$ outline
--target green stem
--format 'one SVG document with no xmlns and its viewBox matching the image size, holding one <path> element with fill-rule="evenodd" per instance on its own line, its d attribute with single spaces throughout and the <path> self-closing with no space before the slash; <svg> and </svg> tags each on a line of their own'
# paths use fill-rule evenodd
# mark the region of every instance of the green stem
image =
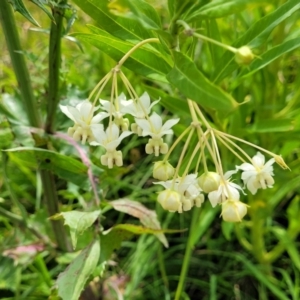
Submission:
<svg viewBox="0 0 300 300">
<path fill-rule="evenodd" d="M 52 6 L 52 12 L 54 20 L 51 24 L 49 46 L 49 63 L 48 67 L 49 71 L 49 81 L 47 105 L 47 116 L 45 130 L 49 133 L 53 133 L 55 129 L 54 127 L 55 123 L 55 118 L 57 106 L 59 102 L 59 75 L 61 63 L 61 40 L 63 25 L 63 19 L 65 10 L 64 5 L 67 1 L 56 1 L 60 6 Z"/>
<path fill-rule="evenodd" d="M 18 33 L 13 13 L 7 0 L 0 0 L 0 18 L 7 44 L 13 66 L 19 85 L 22 98 L 25 104 L 25 109 L 31 126 L 36 127 L 42 127 L 38 108 L 35 101 L 29 75 L 29 74 L 24 57 L 15 51 L 22 51 Z M 58 211 L 58 203 L 55 184 L 53 174 L 46 170 L 42 170 L 41 172 L 45 198 L 49 216 L 56 214 Z M 59 247 L 64 250 L 70 249 L 65 233 L 65 229 L 62 222 L 52 221 L 53 230 Z"/>
<path fill-rule="evenodd" d="M 37 108 L 37 104 L 34 97 L 33 92 L 31 85 L 30 77 L 22 50 L 18 33 L 13 13 L 8 0 L 0 0 L 0 20 L 6 40 L 9 53 L 10 53 L 11 60 L 21 94 L 23 99 L 26 112 L 31 126 L 36 127 L 41 127 L 41 121 L 39 113 Z"/>
<path fill-rule="evenodd" d="M 193 236 L 196 226 L 199 214 L 199 210 L 195 208 L 194 207 L 192 218 L 189 234 L 188 240 L 186 246 L 184 258 L 183 263 L 181 270 L 180 277 L 175 296 L 175 300 L 180 300 L 180 298 L 184 289 L 185 281 L 189 266 L 190 260 L 194 246 L 193 240 Z"/>
<path fill-rule="evenodd" d="M 50 216 L 52 216 L 59 212 L 58 201 L 56 190 L 56 186 L 53 174 L 49 171 L 45 170 L 41 170 L 41 177 L 43 185 L 44 191 L 44 197 L 47 208 L 48 214 Z M 67 238 L 65 229 L 61 220 L 51 220 L 52 227 L 54 232 L 57 244 L 60 249 L 67 251 L 71 251 L 71 246 Z"/>
</svg>

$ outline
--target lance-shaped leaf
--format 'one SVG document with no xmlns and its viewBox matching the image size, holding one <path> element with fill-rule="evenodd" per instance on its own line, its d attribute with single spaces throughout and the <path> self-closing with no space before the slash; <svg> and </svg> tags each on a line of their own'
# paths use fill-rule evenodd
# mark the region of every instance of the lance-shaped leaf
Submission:
<svg viewBox="0 0 300 300">
<path fill-rule="evenodd" d="M 139 219 L 142 224 L 150 229 L 161 230 L 161 227 L 159 221 L 158 221 L 156 212 L 152 210 L 150 210 L 139 202 L 130 200 L 128 199 L 118 199 L 120 200 L 109 201 L 110 205 L 112 205 L 115 210 L 126 213 Z M 162 233 L 155 233 L 155 234 L 165 247 L 168 247 L 168 242 L 164 234 Z"/>
<path fill-rule="evenodd" d="M 256 48 L 260 46 L 264 43 L 271 32 L 277 26 L 283 21 L 290 16 L 295 12 L 300 9 L 300 4 L 299 0 L 289 0 L 277 8 L 276 10 L 262 18 L 255 23 L 239 38 L 232 45 L 237 48 L 246 45 L 250 46 L 250 48 Z M 230 51 L 226 51 L 222 57 L 216 65 L 216 70 L 214 76 L 216 82 L 220 81 L 230 74 L 240 66 L 234 61 L 234 56 Z"/>
<path fill-rule="evenodd" d="M 24 4 L 22 0 L 11 0 L 10 2 L 12 5 L 15 11 L 17 11 L 22 15 L 34 25 L 40 27 L 40 26 L 36 20 L 33 17 L 27 9 Z"/>
<path fill-rule="evenodd" d="M 178 52 L 174 52 L 175 65 L 171 72 L 167 76 L 167 78 L 171 84 L 178 88 L 181 93 L 188 98 L 195 101 L 205 108 L 213 109 L 219 112 L 227 114 L 233 111 L 239 104 L 233 99 L 231 95 L 227 93 L 211 82 L 200 72 L 194 62 L 187 57 L 183 54 Z"/>
<path fill-rule="evenodd" d="M 265 2 L 272 2 L 269 0 L 270 1 L 254 0 L 217 0 L 210 2 L 205 5 L 201 5 L 202 3 L 201 1 L 200 3 L 201 7 L 199 8 L 195 8 L 192 13 L 188 16 L 186 21 L 191 22 L 196 20 L 200 18 L 218 18 L 222 17 L 239 12 L 240 12 L 245 9 L 246 9 L 247 5 L 252 4 L 262 4 Z"/>
<path fill-rule="evenodd" d="M 78 235 L 80 235 L 91 226 L 93 225 L 93 224 L 99 216 L 100 214 L 100 210 L 95 210 L 97 211 L 89 212 L 84 212 L 74 211 L 66 212 L 62 212 L 51 217 L 51 219 L 55 220 L 62 219 L 64 220 L 64 225 L 65 225 L 69 226 L 72 244 L 74 249 L 76 248 Z"/>
<path fill-rule="evenodd" d="M 58 295 L 64 300 L 78 300 L 86 282 L 95 269 L 99 260 L 100 254 L 100 244 L 98 240 L 96 240 L 87 247 L 81 251 L 81 252 L 75 259 L 67 268 L 67 269 L 58 276 L 56 283 L 56 287 L 58 290 Z"/>
<path fill-rule="evenodd" d="M 165 76 L 171 69 L 171 67 L 161 55 L 161 54 L 150 46 L 146 45 L 138 49 L 128 58 L 124 64 L 124 66 L 139 74 L 153 79 L 162 81 L 166 81 Z M 78 33 L 74 34 L 80 41 L 87 42 L 96 47 L 114 59 L 114 60 L 119 61 L 134 45 L 134 44 L 119 39 L 113 36 L 102 30 L 97 28 L 97 34 L 92 34 Z M 95 26 L 92 30 L 95 31 Z"/>
<path fill-rule="evenodd" d="M 100 27 L 107 32 L 114 36 L 119 38 L 123 40 L 135 42 L 150 38 L 155 36 L 151 31 L 144 28 L 138 21 L 120 17 L 110 13 L 108 7 L 109 1 L 89 0 L 74 0 L 75 3 L 86 13 L 95 20 Z"/>
</svg>

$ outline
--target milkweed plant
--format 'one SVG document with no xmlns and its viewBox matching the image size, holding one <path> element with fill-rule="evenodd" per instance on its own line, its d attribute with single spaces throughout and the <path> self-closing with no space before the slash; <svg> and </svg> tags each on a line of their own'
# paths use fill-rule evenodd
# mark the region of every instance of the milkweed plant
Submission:
<svg viewBox="0 0 300 300">
<path fill-rule="evenodd" d="M 108 201 L 93 169 L 106 170 L 106 174 L 128 165 L 128 147 L 133 138 L 144 144 L 140 151 L 149 158 L 152 175 L 151 183 L 142 189 L 154 188 L 159 211 L 164 210 L 164 216 L 193 215 L 189 230 L 189 236 L 177 288 L 172 295 L 178 300 L 182 297 L 190 259 L 197 240 L 194 235 L 201 222 L 200 213 L 220 216 L 224 222 L 235 223 L 237 238 L 241 245 L 263 265 L 270 265 L 285 249 L 281 242 L 269 252 L 263 247 L 263 220 L 257 212 L 257 204 L 253 200 L 261 189 L 260 196 L 275 185 L 275 171 L 283 178 L 285 173 L 281 169 L 289 169 L 280 152 L 276 153 L 258 138 L 239 136 L 237 129 L 233 135 L 230 129 L 234 122 L 231 116 L 251 103 L 251 96 L 234 92 L 244 79 L 253 77 L 281 56 L 297 48 L 300 39 L 284 39 L 281 44 L 267 50 L 267 37 L 299 8 L 298 0 L 289 0 L 274 8 L 270 3 L 263 17 L 251 22 L 247 19 L 249 26 L 234 39 L 222 38 L 223 31 L 217 27 L 236 15 L 244 16 L 242 12 L 250 9 L 242 0 L 229 4 L 222 0 L 208 1 L 172 1 L 159 5 L 153 1 L 113 1 L 73 0 L 78 7 L 96 21 L 99 27 L 88 25 L 91 33 L 78 32 L 67 35 L 76 18 L 73 4 L 66 1 L 35 1 L 50 16 L 49 63 L 49 79 L 46 96 L 46 108 L 40 108 L 30 82 L 30 74 L 27 68 L 9 1 L 5 0 L 0 2 L 1 22 L 30 127 L 29 131 L 35 146 L 6 149 L 3 155 L 4 164 L 26 157 L 32 157 L 38 162 L 35 166 L 43 188 L 46 206 L 54 237 L 45 237 L 27 222 L 28 214 L 22 204 L 14 200 L 23 218 L 1 207 L 1 214 L 17 224 L 24 226 L 39 240 L 38 248 L 34 242 L 30 247 L 6 249 L 2 255 L 15 259 L 17 265 L 19 252 L 34 251 L 33 256 L 47 247 L 67 251 L 76 249 L 79 235 L 89 231 L 94 233 L 88 243 L 57 278 L 54 284 L 48 282 L 52 299 L 59 297 L 65 300 L 79 299 L 91 287 L 86 283 L 93 279 L 103 277 L 113 251 L 134 234 L 153 234 L 165 247 L 169 246 L 165 233 L 180 233 L 182 228 L 162 229 L 155 211 L 132 199 L 123 198 Z M 60 81 L 62 35 L 77 43 L 92 44 L 114 60 L 114 65 L 98 82 L 86 98 L 73 105 L 68 99 L 61 100 Z M 64 209 L 57 196 L 58 189 L 55 175 L 67 181 L 68 172 L 76 172 L 85 174 L 94 202 L 88 205 L 81 201 L 82 210 Z M 110 228 L 104 228 L 102 223 L 107 211 L 111 209 L 137 217 L 143 226 L 128 224 L 115 224 Z M 57 152 L 51 145 L 53 139 L 66 142 L 79 153 L 80 160 Z M 36 26 L 36 21 L 21 1 L 12 1 L 14 8 Z M 243 235 L 241 227 L 244 222 L 252 231 L 252 245 Z M 71 126 L 58 132 L 56 119 L 68 121 Z M 284 115 L 293 104 L 287 104 L 276 116 Z M 64 225 L 70 228 L 71 248 L 67 237 Z M 91 153 L 100 153 L 96 162 L 91 160 Z M 281 296 L 282 291 L 272 287 L 271 292 Z M 295 238 L 299 232 L 292 232 L 288 240 Z M 144 79 L 143 87 L 135 77 Z M 118 299 L 123 299 L 117 287 Z M 264 273 L 271 277 L 270 268 Z M 11 122 L 12 116 L 3 114 Z"/>
</svg>

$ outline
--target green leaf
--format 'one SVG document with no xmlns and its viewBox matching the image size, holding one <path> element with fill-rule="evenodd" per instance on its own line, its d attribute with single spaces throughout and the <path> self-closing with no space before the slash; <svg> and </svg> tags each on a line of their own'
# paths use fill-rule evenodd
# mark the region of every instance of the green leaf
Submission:
<svg viewBox="0 0 300 300">
<path fill-rule="evenodd" d="M 62 212 L 51 217 L 52 220 L 64 219 L 64 225 L 65 225 L 69 226 L 72 244 L 74 249 L 76 248 L 78 235 L 80 235 L 87 229 L 96 221 L 100 214 L 100 210 L 95 210 L 97 211 L 89 212 L 84 212 L 74 211 L 66 212 Z"/>
<path fill-rule="evenodd" d="M 251 75 L 259 70 L 263 68 L 281 56 L 300 47 L 300 38 L 293 38 L 295 39 L 288 40 L 279 45 L 276 46 L 272 48 L 260 56 L 259 58 L 252 62 L 248 68 L 243 70 L 239 76 L 240 78 L 238 79 L 244 78 Z"/>
<path fill-rule="evenodd" d="M 64 300 L 78 300 L 87 280 L 93 272 L 96 267 L 99 260 L 100 254 L 100 244 L 98 240 L 96 240 L 87 247 L 81 251 L 81 252 L 75 259 L 67 268 L 66 270 L 59 275 L 55 285 L 58 289 L 58 295 Z"/>
<path fill-rule="evenodd" d="M 146 45 L 138 49 L 128 58 L 124 64 L 124 66 L 141 75 L 145 76 L 149 78 L 166 82 L 165 75 L 170 71 L 171 67 L 161 55 L 161 54 L 154 49 L 148 45 Z M 92 31 L 97 31 L 97 34 L 93 34 L 77 33 L 74 35 L 82 41 L 87 42 L 93 45 L 114 59 L 114 60 L 118 61 L 135 45 L 128 42 L 116 38 L 102 30 L 94 27 L 89 26 L 94 30 Z"/>
<path fill-rule="evenodd" d="M 10 2 L 12 5 L 15 11 L 17 11 L 22 15 L 34 25 L 40 27 L 40 26 L 36 20 L 33 17 L 27 9 L 24 4 L 22 0 L 10 0 Z"/>
<path fill-rule="evenodd" d="M 155 30 L 161 29 L 162 28 L 160 18 L 157 13 L 155 9 L 149 4 L 146 2 L 142 0 L 115 0 L 108 4 L 109 9 L 110 8 L 117 8 L 121 7 L 122 11 L 125 11 L 124 17 L 128 16 L 126 17 L 132 18 L 136 20 L 143 26 L 148 29 Z M 130 9 L 130 13 L 126 12 Z"/>
<path fill-rule="evenodd" d="M 159 221 L 158 221 L 156 212 L 152 210 L 150 210 L 139 202 L 130 200 L 128 199 L 120 199 L 118 200 L 110 201 L 109 204 L 112 205 L 115 210 L 126 213 L 139 219 L 142 224 L 147 227 L 151 229 L 161 230 L 161 227 Z M 156 236 L 167 249 L 168 247 L 168 242 L 164 234 L 162 233 L 155 233 Z"/>
<path fill-rule="evenodd" d="M 276 236 L 280 242 L 284 245 L 286 250 L 290 257 L 295 267 L 300 271 L 300 261 L 299 250 L 297 249 L 295 241 L 292 240 L 289 236 L 287 232 L 287 231 L 282 228 L 273 226 L 271 229 L 272 231 Z"/>
<path fill-rule="evenodd" d="M 64 179 L 84 188 L 88 188 L 91 186 L 87 182 L 87 166 L 81 162 L 69 156 L 64 155 L 53 151 L 31 147 L 20 147 L 6 150 L 10 158 L 11 159 L 27 167 L 35 169 L 44 169 L 52 171 L 55 174 Z M 93 171 L 98 172 L 98 176 L 102 171 L 101 169 L 93 165 Z"/>
<path fill-rule="evenodd" d="M 202 106 L 206 108 L 210 108 L 223 113 L 228 114 L 237 108 L 238 104 L 230 95 L 209 81 L 197 68 L 194 62 L 192 61 L 186 56 L 178 52 L 174 52 L 175 65 L 171 72 L 167 76 L 167 78 L 171 84 L 178 88 L 181 93 L 188 98 L 195 101 Z"/>
<path fill-rule="evenodd" d="M 109 33 L 114 36 L 126 41 L 137 42 L 149 38 L 154 37 L 153 33 L 141 26 L 139 22 L 135 20 L 129 20 L 129 19 L 116 16 L 110 13 L 108 7 L 108 1 L 90 0 L 74 0 L 75 3 L 86 13 L 95 20 L 100 27 L 105 31 Z"/>
<path fill-rule="evenodd" d="M 240 12 L 245 9 L 246 9 L 247 5 L 252 4 L 257 4 L 257 3 L 261 4 L 265 2 L 270 2 L 270 0 L 268 1 L 256 0 L 217 0 L 210 2 L 199 9 L 194 9 L 193 13 L 189 15 L 186 21 L 189 22 L 195 21 L 200 18 L 218 18 L 222 17 L 239 12 Z"/>
<path fill-rule="evenodd" d="M 260 120 L 256 121 L 254 125 L 249 128 L 250 133 L 251 132 L 261 132 L 259 133 L 266 132 L 288 132 L 292 130 L 294 130 L 294 120 L 292 119 L 263 119 L 265 120 Z"/>
<path fill-rule="evenodd" d="M 45 0 L 31 0 L 31 2 L 32 2 L 45 12 L 50 19 L 55 22 L 55 19 L 54 19 L 52 14 L 51 13 L 46 7 L 44 4 L 45 4 Z"/>
<path fill-rule="evenodd" d="M 247 45 L 251 48 L 256 48 L 262 45 L 267 39 L 267 38 L 274 28 L 300 8 L 300 2 L 297 0 L 290 0 L 285 3 L 281 5 L 278 9 L 267 15 L 259 20 L 254 24 L 239 38 L 233 43 L 234 47 L 238 48 L 242 46 Z M 234 56 L 231 52 L 227 51 L 218 63 L 214 76 L 216 82 L 220 81 L 230 74 L 240 66 L 234 61 Z"/>
</svg>

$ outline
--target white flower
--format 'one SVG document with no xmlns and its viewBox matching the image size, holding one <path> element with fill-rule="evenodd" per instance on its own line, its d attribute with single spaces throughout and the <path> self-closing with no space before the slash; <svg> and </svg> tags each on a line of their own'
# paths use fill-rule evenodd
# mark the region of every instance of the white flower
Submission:
<svg viewBox="0 0 300 300">
<path fill-rule="evenodd" d="M 201 194 L 201 190 L 197 183 L 197 174 L 189 174 L 184 177 L 178 178 L 174 181 L 174 180 L 156 182 L 153 184 L 159 184 L 163 186 L 168 190 L 176 191 L 180 196 L 181 205 L 177 211 L 181 214 L 182 210 L 186 211 L 189 210 L 195 205 L 198 207 L 200 207 L 204 200 L 204 196 Z"/>
<path fill-rule="evenodd" d="M 138 99 L 132 100 L 132 99 L 127 101 L 125 108 L 124 106 L 124 111 L 139 119 L 145 119 L 147 115 L 149 115 L 153 106 L 159 102 L 159 100 L 157 100 L 151 103 L 150 98 L 147 92 L 144 92 L 142 96 Z"/>
<path fill-rule="evenodd" d="M 252 164 L 248 163 L 244 163 L 240 166 L 237 166 L 238 169 L 242 170 L 242 179 L 250 192 L 253 194 L 255 194 L 259 188 L 266 189 L 266 187 L 271 188 L 274 183 L 274 180 L 272 176 L 274 176 L 272 163 L 276 162 L 274 158 L 270 159 L 266 164 L 265 161 L 265 157 L 260 152 L 256 152 L 258 153 L 252 158 Z"/>
<path fill-rule="evenodd" d="M 149 136 L 153 137 L 151 138 L 146 145 L 146 154 L 150 154 L 154 153 L 156 157 L 160 153 L 165 154 L 168 150 L 168 144 L 164 143 L 162 137 L 167 134 L 173 134 L 173 130 L 170 128 L 179 122 L 179 119 L 172 119 L 165 122 L 165 124 L 162 123 L 162 119 L 159 115 L 154 112 L 149 118 L 148 120 L 135 118 L 137 124 L 142 130 L 142 136 Z"/>
<path fill-rule="evenodd" d="M 222 216 L 224 221 L 231 222 L 241 222 L 242 218 L 246 215 L 247 211 L 247 205 L 238 200 L 230 199 L 229 199 L 222 203 Z"/>
<path fill-rule="evenodd" d="M 105 148 L 107 152 L 101 156 L 101 164 L 109 166 L 107 167 L 112 168 L 114 164 L 118 166 L 122 166 L 123 164 L 122 155 L 122 151 L 116 151 L 116 149 L 123 139 L 133 133 L 126 130 L 120 134 L 119 127 L 113 123 L 104 131 L 103 125 L 95 125 L 91 127 L 93 133 L 96 141 L 92 142 L 91 145 L 99 145 Z"/>
<path fill-rule="evenodd" d="M 118 98 L 114 100 L 114 103 L 111 103 L 111 101 L 105 100 L 100 99 L 100 104 L 101 104 L 100 108 L 105 111 L 110 115 L 111 113 L 114 117 L 114 120 L 115 124 L 119 126 L 123 131 L 127 131 L 129 126 L 129 120 L 125 118 L 124 120 L 123 116 L 127 113 L 126 106 L 127 108 L 128 104 L 126 100 L 126 96 L 122 92 L 118 97 Z"/>
<path fill-rule="evenodd" d="M 208 194 L 209 201 L 211 202 L 212 207 L 215 207 L 217 204 L 225 202 L 227 198 L 229 198 L 235 200 L 239 200 L 240 197 L 239 190 L 243 191 L 243 189 L 238 185 L 232 182 L 230 182 L 230 177 L 238 171 L 236 170 L 232 170 L 234 171 L 229 171 L 224 174 L 224 181 L 222 180 L 221 179 L 219 187 L 217 190 L 213 191 Z"/>
<path fill-rule="evenodd" d="M 97 124 L 105 118 L 108 117 L 108 114 L 104 112 L 97 113 L 94 117 L 94 112 L 98 109 L 95 107 L 87 100 L 86 100 L 76 105 L 76 107 L 60 105 L 60 108 L 63 113 L 75 123 L 74 126 L 68 129 L 68 134 L 74 138 L 77 141 L 81 140 L 83 144 L 87 140 L 90 142 L 94 141 L 94 137 L 91 129 L 91 125 Z"/>
</svg>

